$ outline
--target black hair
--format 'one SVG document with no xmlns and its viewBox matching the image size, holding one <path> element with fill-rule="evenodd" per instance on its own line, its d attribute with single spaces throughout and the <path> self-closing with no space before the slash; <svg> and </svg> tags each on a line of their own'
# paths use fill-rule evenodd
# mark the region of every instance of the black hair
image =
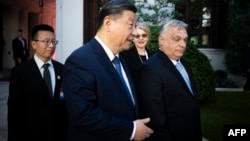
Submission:
<svg viewBox="0 0 250 141">
<path fill-rule="evenodd" d="M 96 29 L 98 30 L 101 26 L 103 23 L 104 18 L 109 15 L 115 15 L 113 16 L 121 14 L 124 10 L 129 10 L 134 12 L 135 13 L 137 12 L 137 8 L 127 0 L 111 0 L 109 1 L 101 7 L 98 14 L 97 19 Z"/>
<path fill-rule="evenodd" d="M 36 40 L 37 36 L 37 33 L 40 31 L 49 31 L 54 33 L 54 30 L 52 26 L 45 24 L 38 24 L 40 25 L 36 25 L 35 28 L 34 26 L 31 32 L 31 38 L 32 40 Z"/>
</svg>

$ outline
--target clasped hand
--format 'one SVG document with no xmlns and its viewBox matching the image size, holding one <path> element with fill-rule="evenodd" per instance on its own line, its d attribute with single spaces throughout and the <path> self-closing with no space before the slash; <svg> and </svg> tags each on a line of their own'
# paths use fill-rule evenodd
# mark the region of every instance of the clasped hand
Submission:
<svg viewBox="0 0 250 141">
<path fill-rule="evenodd" d="M 135 120 L 136 130 L 134 138 L 134 141 L 140 141 L 144 140 L 150 136 L 153 132 L 153 130 L 145 125 L 150 121 L 150 118 L 144 118 L 146 119 L 141 119 Z"/>
</svg>

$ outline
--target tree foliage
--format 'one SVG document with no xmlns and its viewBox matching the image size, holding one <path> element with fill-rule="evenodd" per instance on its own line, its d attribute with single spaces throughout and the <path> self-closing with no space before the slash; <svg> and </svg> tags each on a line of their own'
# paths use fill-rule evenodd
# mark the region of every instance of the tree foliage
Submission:
<svg viewBox="0 0 250 141">
<path fill-rule="evenodd" d="M 249 38 L 250 36 L 250 8 L 250 2 L 248 1 L 243 1 L 239 0 L 241 1 L 235 1 L 235 3 L 231 3 L 229 6 L 228 27 L 227 25 L 228 31 L 228 44 L 225 56 L 225 63 L 229 72 L 233 74 L 242 74 L 244 71 L 244 67 L 243 48 L 247 46 L 250 42 Z"/>
<path fill-rule="evenodd" d="M 138 17 L 138 21 L 143 21 L 148 22 L 153 24 L 153 25 L 158 23 L 161 19 L 164 19 L 168 17 L 174 17 L 175 12 L 167 12 L 166 7 L 168 7 L 169 3 L 168 1 L 164 0 L 155 0 L 153 4 L 148 3 L 148 0 L 136 0 L 136 3 L 135 3 L 138 9 L 137 15 Z"/>
</svg>

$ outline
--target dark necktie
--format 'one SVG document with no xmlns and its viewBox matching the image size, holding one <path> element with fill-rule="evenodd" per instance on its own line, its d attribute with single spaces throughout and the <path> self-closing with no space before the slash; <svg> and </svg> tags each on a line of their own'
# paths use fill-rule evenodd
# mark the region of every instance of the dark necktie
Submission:
<svg viewBox="0 0 250 141">
<path fill-rule="evenodd" d="M 52 89 L 51 78 L 50 73 L 48 68 L 50 65 L 51 64 L 47 63 L 43 65 L 44 69 L 43 75 L 44 77 L 45 82 L 52 98 L 53 95 L 53 91 Z"/>
<path fill-rule="evenodd" d="M 120 77 L 122 81 L 127 93 L 132 101 L 133 101 L 133 99 L 132 95 L 131 95 L 127 85 L 122 74 L 122 72 L 119 58 L 116 56 L 115 56 L 112 62 L 116 65 L 115 66 L 116 70 Z"/>
<path fill-rule="evenodd" d="M 188 75 L 185 70 L 183 66 L 180 62 L 177 62 L 176 67 L 178 71 L 179 71 L 186 83 L 188 87 L 192 94 L 193 94 L 192 87 L 191 89 L 190 81 Z"/>
</svg>

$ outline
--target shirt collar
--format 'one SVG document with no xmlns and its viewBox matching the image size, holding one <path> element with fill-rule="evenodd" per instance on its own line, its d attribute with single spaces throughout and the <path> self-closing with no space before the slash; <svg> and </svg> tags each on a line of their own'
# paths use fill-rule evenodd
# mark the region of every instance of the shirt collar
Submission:
<svg viewBox="0 0 250 141">
<path fill-rule="evenodd" d="M 100 38 L 97 37 L 99 36 L 95 36 L 95 38 L 101 45 L 104 50 L 108 56 L 111 62 L 113 60 L 115 56 L 112 52 L 108 47 L 107 45 L 102 42 Z M 115 55 L 119 57 L 119 54 Z"/>
<path fill-rule="evenodd" d="M 49 63 L 52 67 L 53 65 L 51 59 L 47 62 L 43 62 L 42 60 L 38 58 L 36 54 L 34 55 L 34 59 L 39 69 L 42 68 L 45 63 Z"/>
<path fill-rule="evenodd" d="M 180 63 L 180 59 L 176 60 L 169 58 L 174 65 L 176 65 L 179 61 Z M 159 50 L 164 53 L 161 49 L 160 47 Z"/>
<path fill-rule="evenodd" d="M 170 59 L 175 66 L 178 62 L 179 62 L 181 61 L 177 60 Z"/>
</svg>

